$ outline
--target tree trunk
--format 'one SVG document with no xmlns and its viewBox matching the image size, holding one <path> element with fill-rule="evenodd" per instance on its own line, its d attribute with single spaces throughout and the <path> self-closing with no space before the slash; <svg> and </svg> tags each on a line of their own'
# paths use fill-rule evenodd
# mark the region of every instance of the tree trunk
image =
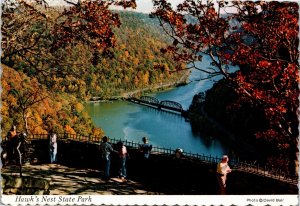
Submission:
<svg viewBox="0 0 300 206">
<path fill-rule="evenodd" d="M 26 111 L 23 111 L 23 119 L 25 127 L 25 131 L 27 135 L 28 133 L 28 124 L 27 120 L 28 116 L 27 117 Z"/>
<path fill-rule="evenodd" d="M 19 167 L 20 177 L 22 177 L 22 155 L 20 151 L 21 141 L 18 143 L 17 149 L 19 156 Z"/>
</svg>

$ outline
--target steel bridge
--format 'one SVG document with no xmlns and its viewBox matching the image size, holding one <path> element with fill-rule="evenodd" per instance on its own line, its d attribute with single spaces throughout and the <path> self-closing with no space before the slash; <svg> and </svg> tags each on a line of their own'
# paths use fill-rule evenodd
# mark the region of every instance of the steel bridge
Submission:
<svg viewBox="0 0 300 206">
<path fill-rule="evenodd" d="M 187 115 L 186 114 L 186 112 L 183 108 L 181 104 L 177 102 L 168 100 L 159 101 L 157 98 L 149 96 L 142 96 L 139 98 L 135 98 L 133 97 L 126 99 L 131 102 L 140 104 L 154 108 L 160 110 L 162 110 L 170 112 L 175 112 L 179 113 L 183 116 Z"/>
</svg>

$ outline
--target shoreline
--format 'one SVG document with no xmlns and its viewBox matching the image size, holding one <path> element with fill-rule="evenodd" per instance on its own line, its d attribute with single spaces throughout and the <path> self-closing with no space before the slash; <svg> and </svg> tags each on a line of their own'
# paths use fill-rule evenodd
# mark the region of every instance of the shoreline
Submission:
<svg viewBox="0 0 300 206">
<path fill-rule="evenodd" d="M 139 93 L 147 92 L 151 91 L 155 92 L 156 91 L 165 90 L 182 86 L 189 84 L 188 79 L 189 76 L 191 72 L 190 70 L 187 70 L 183 76 L 179 79 L 180 80 L 175 82 L 169 83 L 152 85 L 152 87 L 148 87 L 134 90 L 120 94 L 120 96 L 113 96 L 107 99 L 104 99 L 100 97 L 92 97 L 86 102 L 91 103 L 111 103 L 116 100 L 120 100 L 125 99 L 129 97 L 133 96 Z"/>
</svg>

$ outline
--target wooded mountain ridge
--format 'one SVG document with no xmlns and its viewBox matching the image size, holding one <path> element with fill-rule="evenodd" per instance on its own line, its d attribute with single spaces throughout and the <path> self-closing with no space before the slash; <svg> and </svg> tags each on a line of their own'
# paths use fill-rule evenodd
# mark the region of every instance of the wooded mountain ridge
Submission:
<svg viewBox="0 0 300 206">
<path fill-rule="evenodd" d="M 114 56 L 96 55 L 90 50 L 89 46 L 81 43 L 70 45 L 52 52 L 46 47 L 52 39 L 50 34 L 46 32 L 41 36 L 41 40 L 34 46 L 41 50 L 36 54 L 24 53 L 24 56 L 14 54 L 2 59 L 3 76 L 2 81 L 3 88 L 2 99 L 2 134 L 5 135 L 13 124 L 18 124 L 18 131 L 25 131 L 27 126 L 29 133 L 47 133 L 52 126 L 59 132 L 67 132 L 88 135 L 104 135 L 102 129 L 94 127 L 90 118 L 84 110 L 83 102 L 95 95 L 104 99 L 133 90 L 167 82 L 177 81 L 181 74 L 173 71 L 183 66 L 172 60 L 170 55 L 164 55 L 160 54 L 160 48 L 168 43 L 168 39 L 158 27 L 157 22 L 145 14 L 130 12 L 119 12 L 122 25 L 114 31 L 116 35 L 116 46 L 111 50 Z M 31 23 L 23 35 L 35 32 L 45 25 L 38 21 Z M 89 58 L 93 58 L 92 63 Z"/>
</svg>

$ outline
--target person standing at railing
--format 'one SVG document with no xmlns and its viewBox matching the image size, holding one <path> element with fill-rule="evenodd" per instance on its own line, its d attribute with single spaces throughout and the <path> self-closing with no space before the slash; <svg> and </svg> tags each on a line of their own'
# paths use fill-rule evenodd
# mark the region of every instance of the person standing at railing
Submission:
<svg viewBox="0 0 300 206">
<path fill-rule="evenodd" d="M 148 139 L 147 137 L 144 137 L 142 138 L 143 144 L 140 145 L 140 151 L 142 152 L 144 159 L 148 159 L 150 155 L 150 151 L 152 150 L 152 145 L 149 144 Z"/>
<path fill-rule="evenodd" d="M 178 160 L 179 159 L 183 157 L 183 149 L 179 148 L 178 147 L 175 151 L 175 156 Z"/>
<path fill-rule="evenodd" d="M 227 155 L 223 155 L 221 162 L 218 163 L 217 168 L 217 177 L 219 184 L 220 190 L 220 194 L 226 194 L 226 186 L 227 174 L 231 172 L 231 169 L 228 164 L 229 159 Z"/>
<path fill-rule="evenodd" d="M 119 177 L 123 180 L 121 181 L 126 181 L 125 179 L 127 175 L 126 166 L 126 162 L 128 155 L 128 153 L 126 147 L 123 143 L 122 141 L 121 141 L 117 143 L 118 152 L 119 160 Z"/>
<path fill-rule="evenodd" d="M 151 150 L 152 150 L 152 146 L 149 142 L 147 137 L 143 137 L 142 140 L 143 142 L 144 143 L 139 146 L 140 151 L 142 154 L 141 167 L 143 175 L 148 182 L 151 180 L 149 179 L 151 171 L 149 170 L 153 169 L 150 164 L 151 164 L 149 159 Z"/>
<path fill-rule="evenodd" d="M 49 132 L 48 136 L 49 142 L 49 151 L 50 159 L 50 163 L 53 163 L 57 161 L 57 136 L 53 130 L 52 128 Z"/>
<path fill-rule="evenodd" d="M 116 152 L 108 141 L 108 137 L 106 136 L 105 135 L 102 139 L 103 142 L 102 143 L 100 146 L 100 150 L 102 154 L 102 158 L 104 161 L 105 170 L 104 171 L 105 175 L 105 179 L 108 180 L 110 177 L 110 172 L 111 156 L 111 152 Z"/>
<path fill-rule="evenodd" d="M 17 160 L 17 151 L 16 149 L 18 145 L 18 139 L 17 130 L 15 125 L 14 124 L 8 133 L 7 136 L 7 149 L 8 161 L 13 162 Z"/>
</svg>

